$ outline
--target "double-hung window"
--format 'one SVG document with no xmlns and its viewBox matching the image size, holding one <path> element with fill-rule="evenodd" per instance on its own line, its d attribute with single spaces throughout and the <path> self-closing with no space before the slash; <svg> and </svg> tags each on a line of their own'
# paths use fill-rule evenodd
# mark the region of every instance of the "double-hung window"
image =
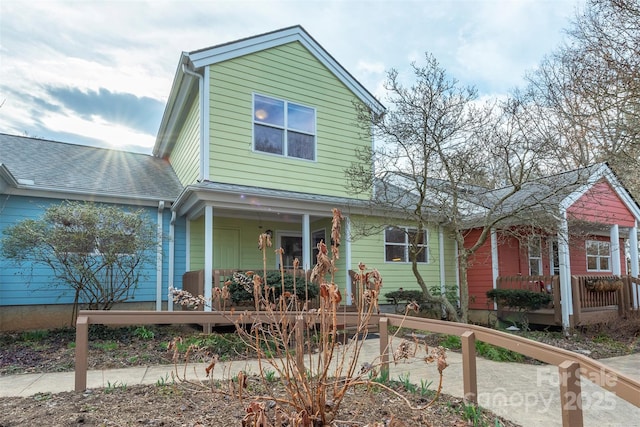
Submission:
<svg viewBox="0 0 640 427">
<path fill-rule="evenodd" d="M 416 249 L 416 256 L 417 262 L 424 263 L 428 263 L 428 236 L 425 230 L 419 233 L 416 229 L 401 227 L 389 227 L 385 229 L 385 262 L 411 262 L 410 254 L 412 249 Z"/>
<path fill-rule="evenodd" d="M 541 244 L 541 240 L 540 236 L 530 236 L 528 244 L 529 268 L 529 275 L 533 276 L 537 276 L 542 275 L 542 261 Z"/>
<path fill-rule="evenodd" d="M 602 241 L 588 240 L 586 243 L 587 271 L 611 271 L 610 256 L 610 242 Z"/>
<path fill-rule="evenodd" d="M 253 117 L 254 151 L 268 153 L 287 157 L 298 158 L 312 161 L 316 159 L 316 112 L 313 108 L 287 101 L 256 94 L 254 94 Z"/>
</svg>

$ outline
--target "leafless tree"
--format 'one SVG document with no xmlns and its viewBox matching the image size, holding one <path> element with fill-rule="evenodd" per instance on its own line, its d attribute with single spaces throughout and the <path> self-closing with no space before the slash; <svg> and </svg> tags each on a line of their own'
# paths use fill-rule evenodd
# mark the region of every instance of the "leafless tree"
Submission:
<svg viewBox="0 0 640 427">
<path fill-rule="evenodd" d="M 410 222 L 415 231 L 409 233 L 412 270 L 426 300 L 443 304 L 450 318 L 467 322 L 469 298 L 467 274 L 470 259 L 487 240 L 495 228 L 527 223 L 546 228 L 554 222 L 545 223 L 542 219 L 551 217 L 538 214 L 569 183 L 561 180 L 539 181 L 540 176 L 548 172 L 550 139 L 547 130 L 540 127 L 528 97 L 519 95 L 499 105 L 481 105 L 473 88 L 459 86 L 456 80 L 449 77 L 433 56 L 427 54 L 423 66 L 412 64 L 413 83 L 407 86 L 401 80 L 400 74 L 395 70 L 389 71 L 386 83 L 388 111 L 384 114 L 372 117 L 369 109 L 359 108 L 359 122 L 363 131 L 374 137 L 377 148 L 357 151 L 357 159 L 346 173 L 351 190 L 358 193 L 371 192 L 373 206 L 387 218 L 386 227 L 399 227 Z M 442 226 L 457 243 L 457 258 L 460 271 L 460 295 L 461 315 L 459 319 L 453 306 L 441 295 L 433 295 L 420 272 L 418 261 L 422 252 L 422 232 L 434 226 Z M 369 164 L 374 164 L 375 174 L 367 173 Z"/>
<path fill-rule="evenodd" d="M 548 125 L 553 126 L 558 137 L 557 152 L 557 161 L 565 167 L 580 167 L 596 162 L 608 162 L 634 194 L 640 195 L 640 183 L 636 172 L 640 164 L 640 5 L 637 0 L 588 0 L 584 10 L 578 13 L 568 32 L 568 38 L 565 44 L 543 61 L 540 67 L 528 76 L 531 93 L 535 94 L 541 112 L 540 119 L 545 118 Z"/>
</svg>

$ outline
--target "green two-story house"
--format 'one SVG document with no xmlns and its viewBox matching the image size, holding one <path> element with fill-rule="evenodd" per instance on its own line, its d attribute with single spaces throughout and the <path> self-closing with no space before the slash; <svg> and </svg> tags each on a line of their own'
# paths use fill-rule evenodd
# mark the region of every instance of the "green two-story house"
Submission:
<svg viewBox="0 0 640 427">
<path fill-rule="evenodd" d="M 399 287 L 410 288 L 415 281 L 409 267 L 407 233 L 384 228 L 386 219 L 371 210 L 368 203 L 373 194 L 350 194 L 345 183 L 345 171 L 355 159 L 354 150 L 374 144 L 370 137 L 363 137 L 357 125 L 356 105 L 368 106 L 372 114 L 383 114 L 384 106 L 327 52 L 299 25 L 181 55 L 153 154 L 168 159 L 185 189 L 172 206 L 178 217 L 186 217 L 186 271 L 204 270 L 204 296 L 211 297 L 212 272 L 217 269 L 260 269 L 264 263 L 256 245 L 259 233 L 270 232 L 275 247 L 284 249 L 283 266 L 289 269 L 297 257 L 303 269 L 310 269 L 315 261 L 314 250 L 321 239 L 330 244 L 331 209 L 340 208 L 345 218 L 336 282 L 347 289 L 347 302 L 351 302 L 349 272 L 361 262 L 379 270 L 391 290 Z M 424 277 L 434 285 L 456 284 L 454 247 L 441 230 L 427 230 L 423 238 L 425 249 L 421 261 Z M 354 231 L 362 220 L 379 226 L 379 233 L 360 237 Z M 279 268 L 280 260 L 271 252 L 268 268 Z"/>
</svg>

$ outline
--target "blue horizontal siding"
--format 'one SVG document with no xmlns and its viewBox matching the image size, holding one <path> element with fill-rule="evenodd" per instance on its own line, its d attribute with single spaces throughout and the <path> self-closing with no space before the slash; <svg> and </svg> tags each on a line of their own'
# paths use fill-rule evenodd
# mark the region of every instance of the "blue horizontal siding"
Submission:
<svg viewBox="0 0 640 427">
<path fill-rule="evenodd" d="M 72 303 L 74 295 L 73 289 L 56 279 L 49 268 L 40 264 L 26 263 L 19 266 L 12 261 L 0 258 L 0 306 L 18 305 L 65 304 Z M 40 198 L 31 198 L 19 196 L 5 196 L 3 202 L 0 206 L 0 233 L 8 227 L 24 219 L 36 219 L 40 217 L 48 206 L 59 201 Z M 131 301 L 144 302 L 156 300 L 156 251 L 152 252 L 149 262 L 143 266 L 140 282 Z M 176 259 L 174 279 L 177 284 L 184 273 L 185 259 L 185 223 L 183 219 L 176 220 L 175 249 Z M 163 244 L 162 295 L 163 302 L 167 300 L 169 251 L 169 235 L 171 214 L 170 209 L 165 209 L 163 216 Z M 147 215 L 154 226 L 157 222 L 157 208 L 147 208 Z"/>
</svg>

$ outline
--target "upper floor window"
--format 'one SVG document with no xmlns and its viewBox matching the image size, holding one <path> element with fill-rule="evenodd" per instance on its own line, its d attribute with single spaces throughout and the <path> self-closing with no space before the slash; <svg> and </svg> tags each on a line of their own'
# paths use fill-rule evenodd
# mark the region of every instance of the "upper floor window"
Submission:
<svg viewBox="0 0 640 427">
<path fill-rule="evenodd" d="M 424 263 L 428 263 L 428 239 L 427 232 L 424 230 L 420 233 L 415 229 L 400 227 L 389 227 L 385 229 L 385 262 L 411 262 L 410 254 L 413 247 L 416 251 L 416 258 L 417 262 Z"/>
<path fill-rule="evenodd" d="M 533 276 L 537 276 L 542 275 L 542 259 L 541 244 L 541 240 L 540 236 L 530 236 L 528 243 L 529 265 L 529 275 Z"/>
<path fill-rule="evenodd" d="M 254 150 L 267 153 L 309 160 L 316 160 L 316 109 L 286 101 L 255 94 L 253 112 L 254 136 Z"/>
<path fill-rule="evenodd" d="M 600 241 L 588 240 L 586 243 L 587 269 L 589 271 L 611 271 L 610 262 L 610 243 L 606 241 Z"/>
</svg>

